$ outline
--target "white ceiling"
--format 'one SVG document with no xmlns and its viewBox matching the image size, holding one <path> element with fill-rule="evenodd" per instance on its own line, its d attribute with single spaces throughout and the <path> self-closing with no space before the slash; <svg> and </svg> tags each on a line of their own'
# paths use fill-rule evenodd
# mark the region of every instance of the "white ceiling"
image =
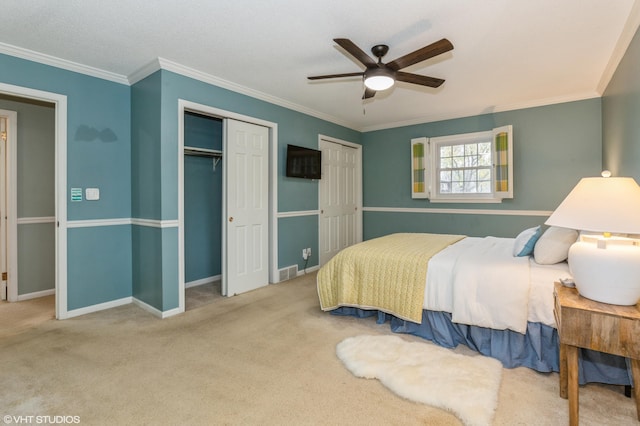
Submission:
<svg viewBox="0 0 640 426">
<path fill-rule="evenodd" d="M 57 58 L 108 72 L 130 80 L 159 58 L 183 66 L 209 78 L 261 98 L 363 131 L 489 112 L 600 96 L 640 22 L 637 0 L 319 0 L 108 0 L 18 0 L 1 2 L 0 52 L 22 55 L 28 51 L 51 56 L 40 56 L 45 62 Z M 350 39 L 366 52 L 377 43 L 391 46 L 384 63 L 445 37 L 453 43 L 454 50 L 404 70 L 447 79 L 438 90 L 402 83 L 363 102 L 361 78 L 309 82 L 306 77 L 310 75 L 356 72 L 363 69 L 331 40 L 340 37 Z"/>
</svg>

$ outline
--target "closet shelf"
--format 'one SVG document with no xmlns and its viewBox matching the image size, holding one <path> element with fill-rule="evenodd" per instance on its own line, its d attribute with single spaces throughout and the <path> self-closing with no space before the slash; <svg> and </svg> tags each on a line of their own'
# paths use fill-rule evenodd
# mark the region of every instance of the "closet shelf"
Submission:
<svg viewBox="0 0 640 426">
<path fill-rule="evenodd" d="M 218 150 L 186 146 L 184 146 L 184 154 L 187 155 L 209 157 L 213 158 L 213 171 L 215 171 L 216 167 L 220 160 L 222 156 L 222 151 Z"/>
<path fill-rule="evenodd" d="M 191 155 L 211 157 L 219 158 L 222 157 L 222 151 L 210 149 L 193 147 L 185 146 L 184 149 L 184 153 L 187 155 Z"/>
</svg>

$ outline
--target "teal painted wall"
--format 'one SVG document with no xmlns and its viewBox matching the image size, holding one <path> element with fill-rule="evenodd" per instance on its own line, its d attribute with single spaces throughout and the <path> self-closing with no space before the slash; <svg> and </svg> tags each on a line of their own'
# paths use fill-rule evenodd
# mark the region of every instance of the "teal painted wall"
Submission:
<svg viewBox="0 0 640 426">
<path fill-rule="evenodd" d="M 167 189 L 162 191 L 167 200 L 173 197 L 173 202 L 167 202 L 163 211 L 168 215 L 163 218 L 177 219 L 177 172 L 171 164 L 176 164 L 178 127 L 178 98 L 271 122 L 278 123 L 278 159 L 277 164 L 278 186 L 278 212 L 317 210 L 318 206 L 318 182 L 284 177 L 285 169 L 286 144 L 293 144 L 315 148 L 318 148 L 318 135 L 320 134 L 360 144 L 361 134 L 356 131 L 282 107 L 167 71 L 159 71 L 162 75 L 162 88 L 163 146 L 167 146 L 167 157 L 162 160 L 164 178 L 166 163 Z M 318 238 L 317 217 L 307 227 L 289 226 L 291 221 L 279 219 L 278 237 L 283 238 L 279 243 L 278 269 L 295 264 L 302 265 L 301 251 L 302 247 L 312 247 L 313 253 L 318 253 Z M 310 266 L 317 263 L 317 256 L 309 261 Z"/>
<path fill-rule="evenodd" d="M 293 144 L 314 148 L 318 148 L 318 135 L 322 134 L 355 143 L 360 143 L 361 133 L 350 129 L 276 105 L 183 76 L 162 70 L 162 101 L 163 144 L 167 144 L 167 153 L 175 156 L 177 151 L 177 134 L 178 98 L 271 122 L 278 123 L 278 212 L 314 210 L 318 208 L 318 183 L 305 180 L 284 177 L 285 169 L 286 144 Z M 167 168 L 167 175 L 176 174 L 167 180 L 174 184 L 168 186 L 169 198 L 177 198 L 177 170 Z M 166 205 L 167 218 L 177 218 L 177 207 L 173 202 Z"/>
<path fill-rule="evenodd" d="M 55 217 L 54 187 L 55 167 L 55 110 L 53 104 L 32 100 L 26 100 L 10 96 L 0 95 L 0 109 L 15 111 L 17 115 L 17 183 L 17 220 L 26 218 Z M 54 223 L 18 223 L 17 238 L 18 259 L 17 288 L 19 296 L 37 292 L 54 289 L 55 285 L 55 256 Z"/>
<path fill-rule="evenodd" d="M 363 213 L 363 219 L 365 226 L 363 232 L 363 239 L 367 240 L 373 238 L 398 232 L 421 232 L 445 234 L 454 234 L 480 237 L 489 235 L 499 237 L 513 237 L 522 230 L 542 224 L 546 218 L 532 216 L 456 214 L 379 212 L 371 211 Z"/>
<path fill-rule="evenodd" d="M 603 128 L 603 168 L 610 170 L 614 176 L 634 177 L 636 181 L 640 183 L 640 121 L 638 117 L 640 106 L 640 32 L 636 32 L 626 52 L 607 87 L 603 96 L 603 112 L 602 116 Z"/>
<path fill-rule="evenodd" d="M 68 299 L 68 309 L 72 310 L 120 299 L 131 296 L 132 259 L 131 246 L 131 225 L 110 226 L 79 228 L 68 229 L 68 281 L 67 285 Z"/>
<path fill-rule="evenodd" d="M 159 73 L 155 73 L 131 86 L 131 136 L 132 140 L 131 155 L 131 195 L 131 216 L 135 218 L 154 219 L 160 219 L 160 205 L 161 195 L 160 176 L 161 176 L 159 143 L 161 139 L 161 112 L 161 85 Z"/>
<path fill-rule="evenodd" d="M 601 166 L 601 100 L 595 99 L 483 115 L 370 132 L 363 134 L 363 192 L 364 207 L 443 208 L 496 210 L 554 210 L 581 177 L 599 175 Z M 514 198 L 495 204 L 431 203 L 427 200 L 411 199 L 411 178 L 410 139 L 424 136 L 432 137 L 490 130 L 508 124 L 513 125 L 514 139 Z M 543 223 L 545 218 L 518 217 L 427 214 L 422 215 L 395 213 L 390 214 L 365 212 L 363 236 L 367 238 L 401 230 L 417 232 L 449 232 L 479 235 L 516 236 L 526 225 Z"/>
<path fill-rule="evenodd" d="M 17 203 L 17 218 L 55 216 L 54 196 L 55 192 L 54 180 L 55 174 L 55 110 L 53 104 L 32 100 L 27 100 L 0 94 L 0 109 L 15 111 L 17 115 Z"/>
<path fill-rule="evenodd" d="M 130 119 L 131 103 L 129 86 L 112 82 L 9 56 L 0 54 L 0 82 L 59 94 L 67 96 L 67 179 L 68 187 L 100 187 L 100 201 L 67 203 L 68 220 L 78 220 L 112 218 L 128 218 L 131 214 L 131 141 L 130 135 L 131 125 Z"/>
<path fill-rule="evenodd" d="M 161 310 L 166 311 L 177 308 L 179 303 L 178 281 L 179 277 L 178 266 L 178 227 L 162 229 L 162 271 L 162 305 Z M 167 261 L 169 259 L 174 261 Z"/>
<path fill-rule="evenodd" d="M 47 290 L 51 290 L 55 288 L 55 232 L 54 223 L 38 223 L 34 224 L 24 224 L 18 225 L 17 235 L 18 243 L 18 296 Z"/>
<path fill-rule="evenodd" d="M 131 102 L 129 86 L 108 81 L 6 55 L 0 54 L 0 82 L 63 95 L 67 96 L 67 187 L 98 187 L 100 191 L 100 201 L 67 202 L 67 219 L 71 221 L 77 220 L 127 218 L 131 217 Z M 67 307 L 71 310 L 120 299 L 131 295 L 132 282 L 131 267 L 131 231 L 129 226 L 117 227 L 68 229 L 68 283 Z M 102 237 L 107 237 L 103 244 Z"/>
<path fill-rule="evenodd" d="M 132 86 L 132 217 L 168 221 L 178 220 L 178 100 L 181 99 L 271 122 L 278 123 L 278 165 L 273 165 L 278 171 L 278 212 L 318 210 L 318 182 L 285 178 L 284 171 L 286 147 L 289 143 L 317 148 L 318 135 L 322 134 L 356 143 L 360 142 L 360 133 L 316 118 L 167 71 L 162 69 Z M 149 229 L 134 226 L 132 247 L 133 257 L 133 296 L 164 312 L 178 307 L 177 249 L 178 245 L 177 228 Z M 307 219 L 309 226 L 299 226 L 300 221 L 279 220 L 278 236 L 282 238 L 277 251 L 283 255 L 277 260 L 279 268 L 297 263 L 302 267 L 300 251 L 304 247 L 311 247 L 315 254 L 319 252 L 317 218 Z M 312 259 L 309 266 L 317 265 L 317 260 Z M 185 277 L 188 283 L 190 275 Z"/>
<path fill-rule="evenodd" d="M 184 155 L 184 225 L 185 283 L 216 276 L 221 274 L 222 242 L 222 178 L 223 170 L 221 161 L 214 167 L 212 158 Z M 184 146 L 222 150 L 222 120 L 195 114 L 185 114 L 184 131 Z"/>
<path fill-rule="evenodd" d="M 131 246 L 133 262 L 132 263 L 132 275 L 133 279 L 132 290 L 132 295 L 139 300 L 161 311 L 163 306 L 162 279 L 162 229 L 153 227 L 139 226 L 132 226 L 132 242 Z"/>
<path fill-rule="evenodd" d="M 162 173 L 160 145 L 161 137 L 161 81 L 159 73 L 155 73 L 131 86 L 131 136 L 132 140 L 131 159 L 131 168 L 132 218 L 156 220 L 161 219 L 161 202 L 162 196 L 161 177 Z M 132 238 L 132 295 L 139 300 L 159 310 L 163 310 L 162 273 L 162 228 L 133 225 Z"/>
<path fill-rule="evenodd" d="M 319 235 L 318 231 L 319 223 L 319 219 L 316 214 L 311 216 L 287 217 L 278 219 L 278 237 L 279 245 L 278 254 L 279 262 L 283 267 L 297 265 L 300 273 L 305 269 L 305 262 L 302 258 L 302 249 L 312 247 L 312 256 L 308 260 L 306 264 L 306 268 L 310 268 L 319 264 Z M 315 233 L 308 233 L 309 229 L 315 230 Z"/>
<path fill-rule="evenodd" d="M 598 174 L 602 163 L 602 104 L 598 99 L 490 114 L 365 133 L 361 133 L 326 121 L 164 70 L 155 73 L 130 87 L 0 54 L 1 82 L 63 94 L 68 97 L 68 187 L 98 187 L 101 191 L 100 202 L 67 203 L 68 220 L 128 218 L 177 221 L 178 149 L 178 98 L 276 123 L 278 127 L 277 167 L 278 209 L 281 213 L 318 209 L 318 182 L 284 177 L 286 144 L 293 144 L 315 148 L 320 134 L 363 145 L 364 207 L 479 208 L 493 210 L 553 210 L 581 177 Z M 177 227 L 159 228 L 135 225 L 68 229 L 68 307 L 75 309 L 132 296 L 162 311 L 174 309 L 178 305 Z M 488 130 L 504 124 L 514 125 L 515 199 L 496 205 L 436 204 L 410 198 L 410 167 L 409 144 L 411 138 Z M 544 221 L 539 217 L 449 215 L 364 212 L 364 238 L 398 231 L 463 232 L 471 235 L 514 235 L 523 227 Z M 278 268 L 297 264 L 302 269 L 301 248 L 310 247 L 318 254 L 318 219 L 315 215 L 278 219 Z M 313 256 L 308 266 L 317 266 L 317 256 Z"/>
</svg>

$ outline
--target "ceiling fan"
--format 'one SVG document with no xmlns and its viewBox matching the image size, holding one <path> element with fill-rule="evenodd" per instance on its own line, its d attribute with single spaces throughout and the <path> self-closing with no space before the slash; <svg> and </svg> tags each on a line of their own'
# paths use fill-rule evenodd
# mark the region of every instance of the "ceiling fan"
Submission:
<svg viewBox="0 0 640 426">
<path fill-rule="evenodd" d="M 437 78 L 399 71 L 402 69 L 444 53 L 453 49 L 451 42 L 445 38 L 387 63 L 382 63 L 382 57 L 386 55 L 389 49 L 388 45 L 376 45 L 371 48 L 373 55 L 378 58 L 377 62 L 369 56 L 350 40 L 343 38 L 337 38 L 333 40 L 367 68 L 364 72 L 360 72 L 312 76 L 308 77 L 309 80 L 314 80 L 360 76 L 364 77 L 365 90 L 362 99 L 372 98 L 377 91 L 385 90 L 393 86 L 395 81 L 399 81 L 431 87 L 438 87 L 446 80 Z"/>
</svg>

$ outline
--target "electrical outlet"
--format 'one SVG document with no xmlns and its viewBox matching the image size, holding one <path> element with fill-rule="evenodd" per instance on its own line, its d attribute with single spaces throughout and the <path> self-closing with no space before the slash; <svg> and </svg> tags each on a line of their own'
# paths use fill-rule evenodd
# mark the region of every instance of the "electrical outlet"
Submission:
<svg viewBox="0 0 640 426">
<path fill-rule="evenodd" d="M 307 259 L 311 257 L 311 248 L 304 248 L 302 251 L 302 256 L 303 260 L 309 260 Z"/>
</svg>

